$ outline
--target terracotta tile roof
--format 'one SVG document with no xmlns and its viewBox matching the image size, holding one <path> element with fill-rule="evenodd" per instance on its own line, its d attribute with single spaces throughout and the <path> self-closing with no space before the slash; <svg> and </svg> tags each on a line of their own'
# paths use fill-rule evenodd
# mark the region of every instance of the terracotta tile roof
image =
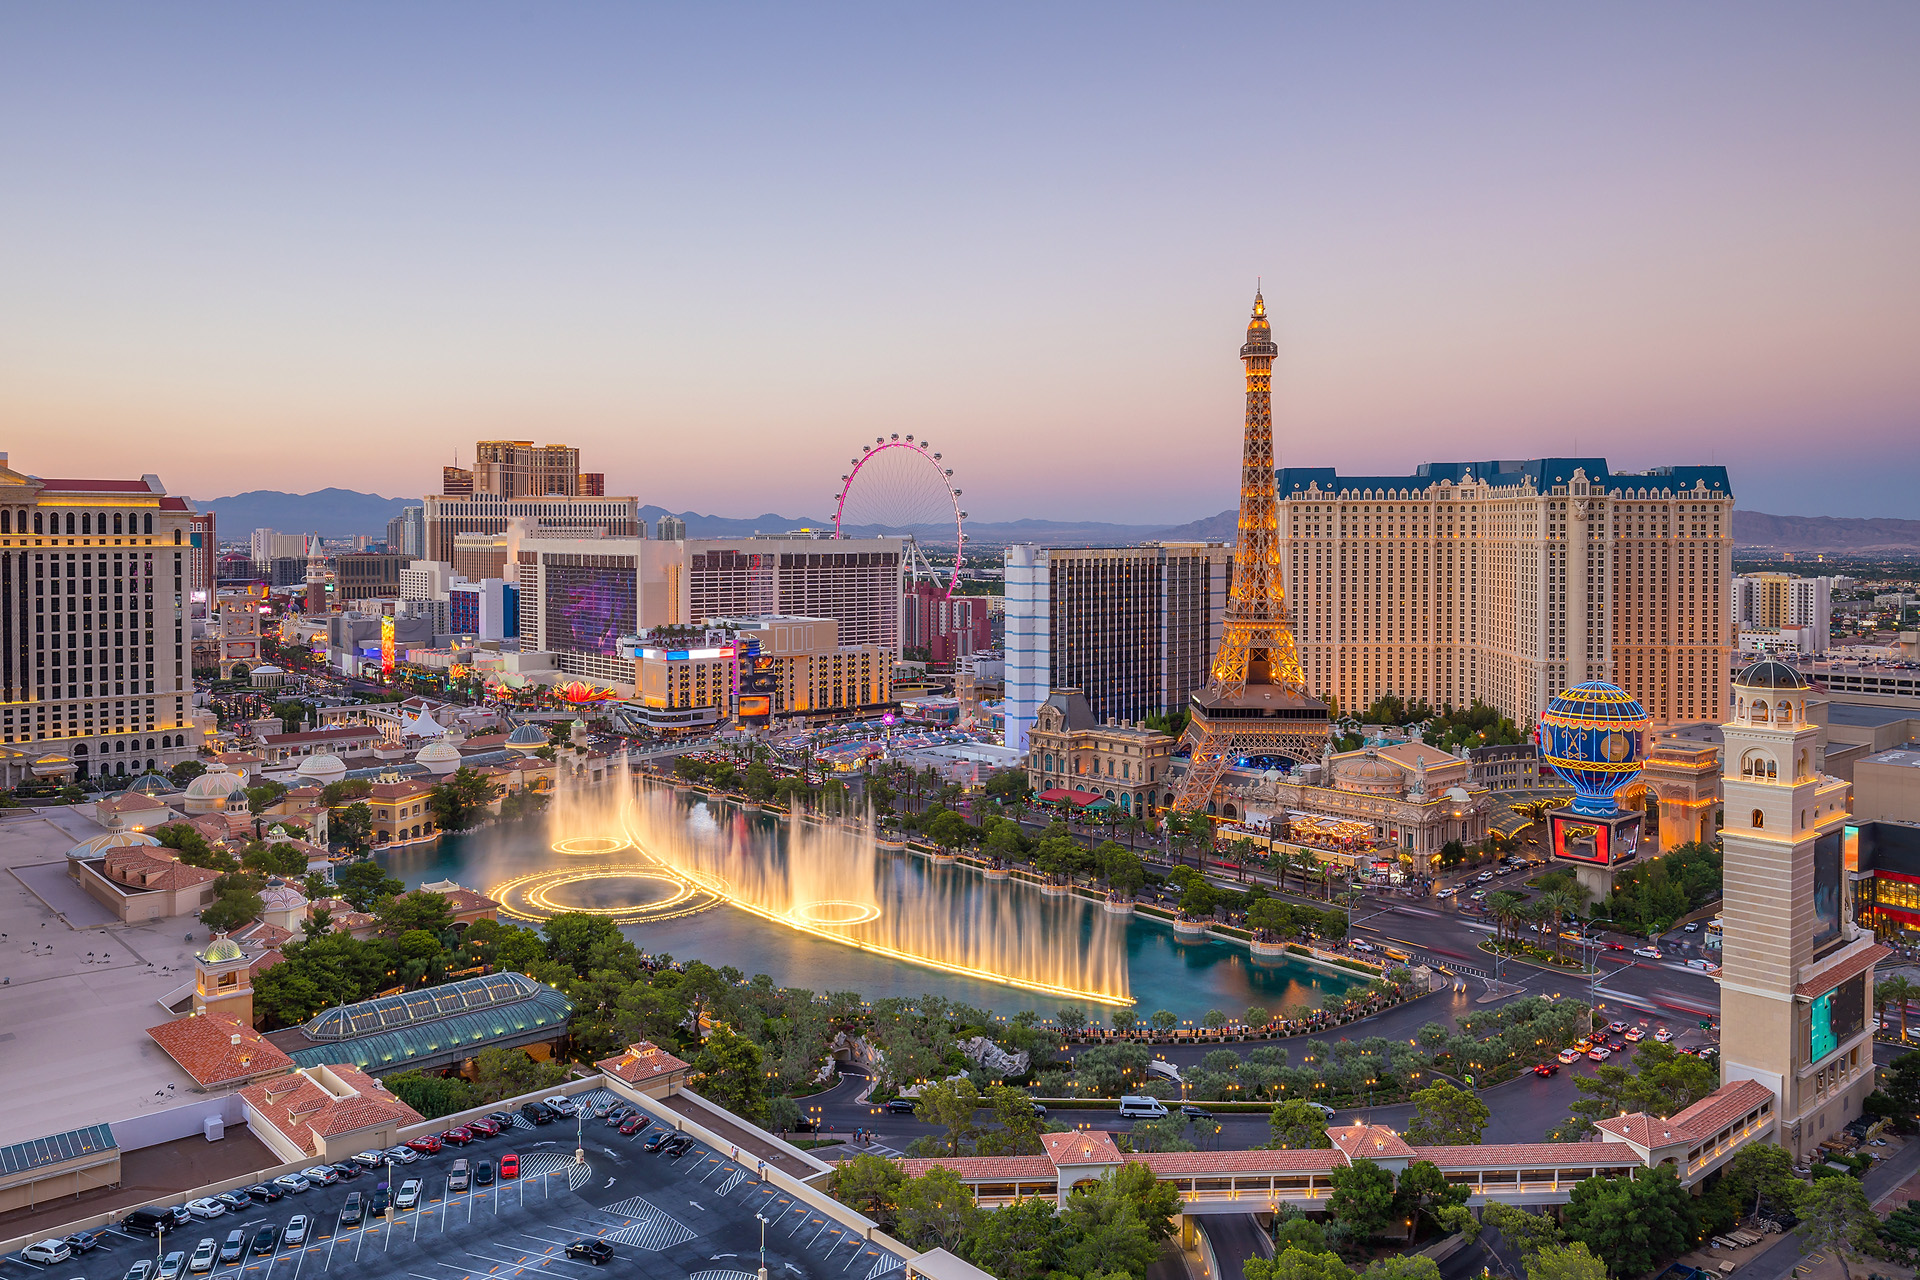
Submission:
<svg viewBox="0 0 1920 1280">
<path fill-rule="evenodd" d="M 1379 1159 L 1414 1158 L 1414 1149 L 1389 1127 L 1376 1125 L 1352 1125 L 1327 1128 L 1327 1132 L 1335 1147 L 1349 1159 Z"/>
<path fill-rule="evenodd" d="M 1124 1159 L 1108 1132 L 1096 1130 L 1040 1134 L 1047 1156 L 1056 1166 L 1070 1166 L 1094 1164 L 1119 1164 Z"/>
<path fill-rule="evenodd" d="M 1636 1165 L 1641 1162 L 1632 1149 L 1619 1143 L 1600 1142 L 1596 1143 L 1552 1143 L 1508 1144 L 1450 1147 L 1414 1147 L 1415 1158 L 1431 1162 L 1443 1170 L 1504 1167 L 1538 1168 Z"/>
<path fill-rule="evenodd" d="M 262 736 L 261 743 L 275 747 L 288 747 L 318 744 L 370 740 L 381 736 L 381 730 L 370 726 L 347 726 Z"/>
<path fill-rule="evenodd" d="M 133 792 L 107 798 L 96 802 L 95 807 L 96 813 L 121 814 L 168 809 L 166 803 L 156 798 L 143 793 Z"/>
<path fill-rule="evenodd" d="M 1794 992 L 1797 996 L 1811 998 L 1826 994 L 1842 983 L 1864 972 L 1878 961 L 1894 954 L 1886 945 L 1876 944 L 1858 952 L 1819 972 L 1812 978 L 1797 985 Z"/>
<path fill-rule="evenodd" d="M 673 1072 L 689 1070 L 689 1064 L 650 1042 L 642 1041 L 630 1044 L 625 1055 L 600 1061 L 594 1064 L 605 1073 L 630 1084 L 639 1084 Z"/>
<path fill-rule="evenodd" d="M 1670 1122 L 1641 1113 L 1632 1113 L 1595 1121 L 1595 1127 L 1604 1133 L 1617 1137 L 1644 1149 L 1650 1149 L 1676 1139 L 1661 1138 L 1660 1134 L 1670 1126 Z"/>
<path fill-rule="evenodd" d="M 1047 1156 L 1013 1156 L 1009 1157 L 951 1157 L 932 1159 L 906 1159 L 898 1163 L 908 1177 L 920 1177 L 936 1166 L 947 1168 L 962 1180 L 1023 1181 L 1057 1183 L 1058 1170 Z"/>
<path fill-rule="evenodd" d="M 156 493 L 145 480 L 114 480 L 59 478 L 38 478 L 43 492 L 48 493 Z"/>
<path fill-rule="evenodd" d="M 279 947 L 293 939 L 296 935 L 291 930 L 260 920 L 256 920 L 231 933 L 232 939 L 244 946 L 256 946 L 270 949 Z"/>
<path fill-rule="evenodd" d="M 250 966 L 250 976 L 256 977 L 275 965 L 284 961 L 285 957 L 282 951 L 277 948 L 270 948 L 255 958 Z"/>
<path fill-rule="evenodd" d="M 1749 1079 L 1725 1084 L 1702 1100 L 1673 1117 L 1672 1124 L 1676 1133 L 1683 1133 L 1689 1142 L 1714 1136 L 1722 1129 L 1738 1121 L 1748 1113 L 1772 1102 L 1773 1092 L 1757 1081 Z"/>
<path fill-rule="evenodd" d="M 215 1013 L 175 1020 L 148 1029 L 147 1034 L 203 1087 L 217 1087 L 289 1070 L 293 1060 L 250 1027 Z"/>
<path fill-rule="evenodd" d="M 439 783 L 439 778 L 431 773 L 395 782 L 374 784 L 367 798 L 375 800 L 392 800 L 411 799 L 426 795 Z"/>
<path fill-rule="evenodd" d="M 172 891 L 210 882 L 219 878 L 219 873 L 207 869 L 188 866 L 150 846 L 120 847 L 109 851 L 102 860 L 107 879 L 131 887 L 157 891 Z"/>
<path fill-rule="evenodd" d="M 389 1123 L 402 1127 L 422 1122 L 422 1116 L 384 1090 L 358 1069 L 344 1064 L 297 1071 L 249 1086 L 241 1091 L 253 1112 L 306 1152 L 318 1154 L 319 1139 L 341 1136 Z M 350 1092 L 338 1097 L 316 1081 L 315 1076 L 323 1072 L 331 1073 Z"/>
<path fill-rule="evenodd" d="M 1290 1149 L 1286 1150 L 1244 1150 L 1138 1154 L 1127 1156 L 1129 1162 L 1146 1164 L 1159 1178 L 1217 1174 L 1279 1172 L 1293 1173 L 1328 1172 L 1346 1163 L 1340 1153 L 1332 1149 Z"/>
</svg>

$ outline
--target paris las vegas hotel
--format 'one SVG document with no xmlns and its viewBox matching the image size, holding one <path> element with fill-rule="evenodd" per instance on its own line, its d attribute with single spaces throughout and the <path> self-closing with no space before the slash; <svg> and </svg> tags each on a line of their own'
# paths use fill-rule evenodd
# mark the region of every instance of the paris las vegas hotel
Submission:
<svg viewBox="0 0 1920 1280">
<path fill-rule="evenodd" d="M 1656 727 L 1725 720 L 1727 666 L 1732 645 L 1730 606 L 1732 496 L 1724 467 L 1678 467 L 1615 474 L 1601 458 L 1549 458 L 1536 460 L 1424 464 L 1411 476 L 1351 477 L 1323 468 L 1279 468 L 1281 556 L 1288 603 L 1308 686 L 1355 714 L 1386 693 L 1438 707 L 1484 702 L 1526 727 L 1558 691 L 1587 680 L 1610 679 L 1641 700 Z"/>
<path fill-rule="evenodd" d="M 45 479 L 13 470 L 0 452 L 0 786 L 10 787 L 34 777 L 62 782 L 76 776 L 127 775 L 167 768 L 197 754 L 190 722 L 191 673 L 187 671 L 182 600 L 185 563 L 192 552 L 191 511 L 185 499 L 168 495 L 155 475 L 135 480 Z"/>
</svg>

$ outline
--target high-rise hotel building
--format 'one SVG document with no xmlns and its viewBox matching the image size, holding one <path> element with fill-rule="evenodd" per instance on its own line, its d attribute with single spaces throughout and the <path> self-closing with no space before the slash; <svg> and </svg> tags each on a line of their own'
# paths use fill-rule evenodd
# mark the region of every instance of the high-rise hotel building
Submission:
<svg viewBox="0 0 1920 1280">
<path fill-rule="evenodd" d="M 170 767 L 197 754 L 190 718 L 191 674 L 187 668 L 185 610 L 193 515 L 186 500 L 168 495 L 156 475 L 134 480 L 43 479 L 9 469 L 0 453 L 0 785 L 13 786 L 31 779 L 63 781 L 76 777 L 121 776 Z"/>
<path fill-rule="evenodd" d="M 1482 701 L 1527 727 L 1557 691 L 1588 680 L 1611 680 L 1638 697 L 1657 726 L 1724 719 L 1729 654 L 1732 496 L 1724 467 L 1681 467 L 1615 474 L 1600 457 L 1424 464 L 1410 476 L 1350 477 L 1325 467 L 1279 469 L 1281 563 L 1300 656 L 1310 688 L 1356 714 L 1387 693 L 1437 707 Z"/>
<path fill-rule="evenodd" d="M 451 563 L 458 534 L 505 534 L 511 522 L 520 521 L 530 534 L 560 537 L 645 538 L 637 496 L 606 496 L 603 473 L 580 473 L 578 449 L 563 445 L 535 445 L 529 441 L 481 441 L 475 445 L 475 462 L 472 468 L 444 467 L 440 493 L 425 496 L 422 511 L 424 560 Z"/>
</svg>

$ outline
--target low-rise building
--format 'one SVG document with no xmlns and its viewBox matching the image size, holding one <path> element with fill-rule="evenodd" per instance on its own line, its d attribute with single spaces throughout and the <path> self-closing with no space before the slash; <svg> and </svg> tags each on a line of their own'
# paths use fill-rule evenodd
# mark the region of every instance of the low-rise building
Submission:
<svg viewBox="0 0 1920 1280">
<path fill-rule="evenodd" d="M 1920 823 L 1920 744 L 1909 744 L 1903 747 L 1866 756 L 1855 762 L 1853 772 L 1854 797 L 1852 811 L 1857 822 L 1885 822 Z"/>
<path fill-rule="evenodd" d="M 648 1097 L 661 1098 L 676 1092 L 685 1082 L 691 1071 L 689 1064 L 647 1040 L 629 1044 L 625 1054 L 594 1063 L 602 1072 L 626 1083 Z"/>
<path fill-rule="evenodd" d="M 370 757 L 374 747 L 382 736 L 379 730 L 366 726 L 347 726 L 268 735 L 259 738 L 259 751 L 265 765 L 271 766 L 299 760 L 312 755 L 329 754 L 348 761 Z"/>
<path fill-rule="evenodd" d="M 1175 739 L 1137 724 L 1098 721 L 1080 689 L 1055 689 L 1039 707 L 1030 735 L 1026 761 L 1029 783 L 1035 791 L 1068 790 L 1092 791 L 1128 814 L 1147 814 L 1167 787 Z"/>
<path fill-rule="evenodd" d="M 116 831 L 81 842 L 68 852 L 68 874 L 86 893 L 113 911 L 122 923 L 132 924 L 184 915 L 193 915 L 212 902 L 217 872 L 187 865 L 150 835 L 132 831 Z"/>
<path fill-rule="evenodd" d="M 423 1117 L 353 1065 L 313 1065 L 252 1084 L 241 1091 L 250 1130 L 288 1163 L 312 1157 L 328 1161 L 343 1160 L 357 1151 L 395 1146 L 402 1129 L 421 1123 Z"/>
</svg>

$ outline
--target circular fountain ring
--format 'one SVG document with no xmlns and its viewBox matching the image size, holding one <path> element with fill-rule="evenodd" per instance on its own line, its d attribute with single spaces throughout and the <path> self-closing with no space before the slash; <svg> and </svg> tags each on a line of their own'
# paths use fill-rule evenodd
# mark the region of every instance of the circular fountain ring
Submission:
<svg viewBox="0 0 1920 1280">
<path fill-rule="evenodd" d="M 551 848 L 558 853 L 572 855 L 603 855 L 617 853 L 633 847 L 633 842 L 624 836 L 610 835 L 592 835 L 567 838 L 553 842 Z"/>
<path fill-rule="evenodd" d="M 493 886 L 487 892 L 510 915 L 538 922 L 566 912 L 606 917 L 621 925 L 652 923 L 683 917 L 716 905 L 723 899 L 711 890 L 657 864 L 630 864 L 578 870 L 556 869 L 524 875 Z M 648 880 L 669 886 L 671 891 L 664 897 L 644 902 L 597 906 L 577 905 L 555 899 L 554 892 L 567 886 L 600 881 L 627 881 Z"/>
<path fill-rule="evenodd" d="M 881 913 L 877 906 L 842 900 L 824 900 L 802 904 L 792 908 L 789 914 L 797 921 L 806 925 L 820 927 L 848 927 L 868 923 L 879 918 Z"/>
</svg>

